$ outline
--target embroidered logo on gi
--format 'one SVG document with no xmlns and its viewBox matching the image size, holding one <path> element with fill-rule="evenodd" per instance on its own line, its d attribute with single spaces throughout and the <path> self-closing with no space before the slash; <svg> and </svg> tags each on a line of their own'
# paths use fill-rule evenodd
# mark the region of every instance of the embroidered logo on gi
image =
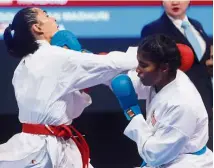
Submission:
<svg viewBox="0 0 214 168">
<path fill-rule="evenodd" d="M 156 121 L 155 117 L 155 113 L 154 111 L 151 117 L 151 122 L 153 126 L 155 125 L 157 121 Z"/>
<path fill-rule="evenodd" d="M 36 160 L 33 160 L 31 161 L 33 165 L 34 164 L 36 163 Z"/>
</svg>

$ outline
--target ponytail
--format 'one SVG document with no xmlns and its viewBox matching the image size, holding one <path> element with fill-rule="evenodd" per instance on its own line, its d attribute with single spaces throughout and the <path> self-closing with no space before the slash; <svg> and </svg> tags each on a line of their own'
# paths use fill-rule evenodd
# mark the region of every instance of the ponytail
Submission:
<svg viewBox="0 0 214 168">
<path fill-rule="evenodd" d="M 10 55 L 11 55 L 18 58 L 24 58 L 22 57 L 29 55 L 27 54 L 32 54 L 37 50 L 39 46 L 34 36 L 31 31 L 31 28 L 33 24 L 37 23 L 37 18 L 36 20 L 37 14 L 37 12 L 32 8 L 28 7 L 28 8 L 21 9 L 15 16 L 12 23 L 5 29 L 4 34 L 4 40 L 8 51 Z"/>
<path fill-rule="evenodd" d="M 8 50 L 9 54 L 14 55 L 12 54 L 13 52 L 13 41 L 14 29 L 13 31 L 11 27 L 13 26 L 10 24 L 9 25 L 5 30 L 4 33 L 3 37 L 4 35 L 4 40 Z"/>
</svg>

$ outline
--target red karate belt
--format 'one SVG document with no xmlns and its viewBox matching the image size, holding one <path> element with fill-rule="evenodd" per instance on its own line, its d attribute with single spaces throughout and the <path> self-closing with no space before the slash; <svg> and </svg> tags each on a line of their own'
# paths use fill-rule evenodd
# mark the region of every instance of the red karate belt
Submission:
<svg viewBox="0 0 214 168">
<path fill-rule="evenodd" d="M 87 143 L 84 138 L 73 126 L 69 125 L 51 126 L 47 125 L 33 124 L 29 124 L 23 123 L 22 126 L 22 132 L 26 133 L 44 135 L 50 135 L 63 138 L 66 140 L 71 138 L 76 144 L 82 156 L 83 168 L 88 168 L 89 160 L 89 148 Z"/>
</svg>

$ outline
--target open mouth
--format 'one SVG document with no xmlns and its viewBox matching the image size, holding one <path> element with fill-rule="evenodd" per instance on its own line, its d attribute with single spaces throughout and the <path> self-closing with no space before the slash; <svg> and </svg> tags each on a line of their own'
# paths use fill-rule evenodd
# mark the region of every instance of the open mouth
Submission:
<svg viewBox="0 0 214 168">
<path fill-rule="evenodd" d="M 178 7 L 174 7 L 172 10 L 174 11 L 172 12 L 178 12 L 179 10 L 179 8 Z"/>
</svg>

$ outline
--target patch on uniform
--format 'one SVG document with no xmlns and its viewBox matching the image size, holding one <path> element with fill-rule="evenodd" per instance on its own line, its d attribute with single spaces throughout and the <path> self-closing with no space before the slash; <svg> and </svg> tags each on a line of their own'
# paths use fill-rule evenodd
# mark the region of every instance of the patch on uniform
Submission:
<svg viewBox="0 0 214 168">
<path fill-rule="evenodd" d="M 127 111 L 127 113 L 131 119 L 135 114 L 131 109 Z"/>
<path fill-rule="evenodd" d="M 33 165 L 34 164 L 36 163 L 36 160 L 33 160 L 31 161 Z"/>
<path fill-rule="evenodd" d="M 155 113 L 154 111 L 151 117 L 151 122 L 153 126 L 155 125 L 157 121 L 156 122 Z"/>
</svg>

